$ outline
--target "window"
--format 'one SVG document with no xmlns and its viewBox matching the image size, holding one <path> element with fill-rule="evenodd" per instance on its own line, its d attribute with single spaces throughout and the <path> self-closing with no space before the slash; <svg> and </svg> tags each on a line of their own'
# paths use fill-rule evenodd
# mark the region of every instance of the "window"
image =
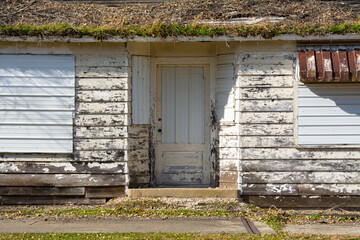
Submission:
<svg viewBox="0 0 360 240">
<path fill-rule="evenodd" d="M 0 55 L 0 152 L 37 153 L 71 153 L 73 150 L 73 117 L 75 106 L 75 80 L 74 57 L 70 56 L 28 55 Z"/>
<path fill-rule="evenodd" d="M 357 61 L 360 56 L 360 52 L 354 49 L 346 50 L 337 49 L 319 50 L 303 50 L 298 52 L 299 74 L 300 82 L 298 86 L 298 143 L 301 145 L 349 145 L 360 144 L 360 92 L 359 75 L 360 65 Z"/>
</svg>

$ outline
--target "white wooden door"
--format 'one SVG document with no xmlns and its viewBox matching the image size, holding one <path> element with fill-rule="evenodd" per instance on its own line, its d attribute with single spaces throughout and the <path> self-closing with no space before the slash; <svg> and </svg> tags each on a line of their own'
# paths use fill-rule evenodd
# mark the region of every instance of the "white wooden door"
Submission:
<svg viewBox="0 0 360 240">
<path fill-rule="evenodd" d="M 157 69 L 157 101 L 156 124 L 156 153 L 155 174 L 156 184 L 161 185 L 190 186 L 199 185 L 208 186 L 210 181 L 209 164 L 209 136 L 210 132 L 209 123 L 209 68 L 206 66 L 166 65 L 160 65 Z"/>
</svg>

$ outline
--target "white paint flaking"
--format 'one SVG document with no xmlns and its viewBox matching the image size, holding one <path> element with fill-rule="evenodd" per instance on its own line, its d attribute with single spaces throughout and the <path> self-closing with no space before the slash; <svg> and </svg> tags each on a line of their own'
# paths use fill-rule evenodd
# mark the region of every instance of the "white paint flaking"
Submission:
<svg viewBox="0 0 360 240">
<path fill-rule="evenodd" d="M 7 172 L 11 171 L 16 172 L 20 172 L 21 170 L 13 163 L 0 163 L 0 170 L 1 168 L 3 172 Z"/>
<path fill-rule="evenodd" d="M 118 163 L 104 163 L 92 162 L 94 163 L 89 163 L 88 166 L 90 168 L 108 169 L 110 169 L 118 167 Z"/>
<path fill-rule="evenodd" d="M 43 168 L 42 171 L 43 169 L 44 173 L 48 173 L 49 172 L 49 168 Z"/>
</svg>

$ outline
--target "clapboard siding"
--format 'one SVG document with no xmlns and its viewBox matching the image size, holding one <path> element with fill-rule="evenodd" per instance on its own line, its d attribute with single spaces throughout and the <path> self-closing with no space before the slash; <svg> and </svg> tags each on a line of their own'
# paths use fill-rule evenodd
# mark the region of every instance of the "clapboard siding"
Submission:
<svg viewBox="0 0 360 240">
<path fill-rule="evenodd" d="M 332 84 L 305 85 L 296 83 L 294 58 L 296 47 L 292 46 L 294 51 L 289 53 L 290 43 L 272 43 L 277 52 L 267 50 L 259 45 L 257 50 L 251 44 L 244 43 L 242 49 L 244 49 L 243 58 L 239 57 L 239 64 L 244 66 L 238 66 L 236 90 L 241 101 L 236 102 L 240 125 L 239 132 L 239 140 L 242 146 L 239 150 L 240 161 L 239 176 L 241 180 L 240 189 L 244 196 L 249 196 L 250 203 L 266 206 L 271 203 L 279 207 L 285 206 L 300 207 L 301 196 L 337 196 L 338 202 L 346 206 L 352 206 L 344 197 L 359 196 L 360 168 L 359 164 L 360 157 L 358 144 L 359 138 L 359 86 L 355 84 L 340 85 Z M 322 201 L 306 201 L 307 207 L 325 207 L 329 204 L 336 202 L 335 198 Z M 307 143 L 312 144 L 316 142 L 319 146 L 304 148 L 298 146 L 296 137 L 299 133 L 299 144 Z M 350 148 L 333 147 L 337 144 L 344 143 L 346 138 L 348 144 L 355 144 Z M 281 196 L 281 200 L 275 201 L 270 199 L 276 199 Z M 223 168 L 233 170 L 234 164 L 232 168 Z M 294 200 L 296 196 L 300 201 Z"/>
<path fill-rule="evenodd" d="M 82 204 L 91 204 L 104 203 L 106 198 L 117 196 L 124 194 L 124 186 L 128 185 L 128 141 L 129 133 L 128 129 L 130 109 L 130 97 L 128 79 L 128 56 L 123 44 L 101 43 L 78 44 L 68 43 L 45 43 L 40 45 L 31 43 L 21 44 L 21 49 L 16 45 L 9 43 L 1 51 L 6 54 L 27 54 L 25 58 L 33 59 L 35 54 L 41 54 L 50 60 L 55 57 L 51 54 L 69 55 L 75 58 L 75 76 L 70 77 L 70 73 L 65 67 L 58 70 L 54 67 L 42 72 L 43 67 L 34 60 L 20 77 L 9 77 L 10 71 L 0 71 L 4 84 L 0 86 L 0 96 L 7 104 L 1 111 L 6 113 L 6 118 L 1 119 L 8 125 L 4 127 L 0 126 L 6 138 L 21 137 L 22 133 L 16 130 L 16 124 L 23 123 L 30 117 L 34 117 L 34 125 L 24 125 L 23 129 L 37 139 L 47 136 L 57 136 L 60 140 L 68 138 L 74 141 L 74 151 L 68 154 L 55 154 L 51 151 L 41 154 L 0 153 L 0 187 L 0 203 L 5 204 L 37 203 L 44 204 L 72 202 Z M 0 61 L 0 66 L 8 68 L 12 63 L 17 64 L 21 62 L 5 61 Z M 24 114 L 17 114 L 8 108 L 24 109 L 28 108 Z M 64 78 L 52 78 L 49 73 L 62 73 Z M 70 106 L 71 100 L 75 115 L 67 113 L 66 109 Z M 14 104 L 13 94 L 22 94 L 20 99 Z M 146 149 L 146 144 L 141 140 L 140 143 L 130 143 Z M 130 133 L 141 136 L 141 131 L 134 131 Z M 66 127 L 74 125 L 74 129 L 69 131 Z M 39 81 L 34 81 L 34 76 L 41 77 Z M 46 98 L 46 101 L 39 101 L 38 98 Z M 61 59 L 54 65 L 62 64 Z M 51 118 L 46 118 L 46 114 L 50 114 Z M 48 139 L 46 144 L 53 144 Z"/>
</svg>

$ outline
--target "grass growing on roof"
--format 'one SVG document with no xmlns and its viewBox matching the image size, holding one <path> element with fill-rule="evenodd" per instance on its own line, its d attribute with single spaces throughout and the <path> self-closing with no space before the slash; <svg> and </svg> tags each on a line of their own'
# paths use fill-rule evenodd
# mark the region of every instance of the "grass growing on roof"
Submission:
<svg viewBox="0 0 360 240">
<path fill-rule="evenodd" d="M 105 40 L 112 37 L 128 38 L 137 37 L 152 37 L 156 38 L 179 37 L 183 36 L 188 37 L 215 37 L 220 36 L 247 37 L 255 37 L 259 36 L 268 39 L 278 36 L 288 34 L 292 34 L 302 36 L 315 35 L 319 36 L 329 34 L 360 34 L 360 23 L 353 24 L 347 23 L 336 25 L 331 25 L 327 27 L 313 27 L 305 25 L 291 26 L 275 24 L 255 25 L 243 25 L 222 27 L 216 26 L 204 25 L 154 24 L 150 26 L 136 26 L 128 25 L 117 28 L 111 28 L 101 27 L 89 28 L 82 26 L 72 26 L 66 23 L 47 25 L 36 26 L 28 25 L 0 26 L 0 36 L 23 36 L 40 37 L 44 38 L 49 36 L 60 37 L 72 37 L 76 38 L 87 37 L 91 37 L 98 40 Z"/>
</svg>

